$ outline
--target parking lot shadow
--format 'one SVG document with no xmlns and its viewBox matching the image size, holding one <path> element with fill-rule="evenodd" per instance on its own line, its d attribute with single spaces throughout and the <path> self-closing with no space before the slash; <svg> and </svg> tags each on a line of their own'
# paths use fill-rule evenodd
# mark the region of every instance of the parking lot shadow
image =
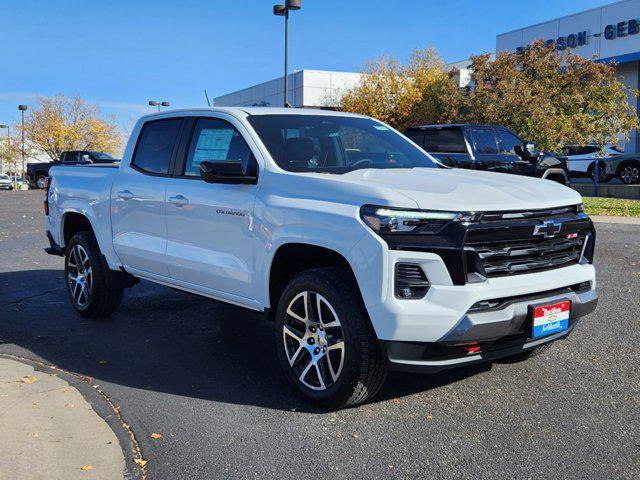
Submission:
<svg viewBox="0 0 640 480">
<path fill-rule="evenodd" d="M 146 282 L 126 291 L 121 307 L 111 318 L 103 320 L 83 319 L 73 309 L 68 300 L 61 270 L 48 269 L 8 272 L 0 272 L 0 286 L 3 292 L 0 302 L 0 352 L 10 351 L 12 344 L 30 351 L 44 361 L 70 371 L 113 384 L 229 403 L 254 405 L 274 409 L 319 412 L 297 396 L 282 376 L 276 355 L 273 328 L 261 314 Z M 391 374 L 376 402 L 423 391 L 463 379 L 489 367 L 474 367 L 433 375 Z"/>
</svg>

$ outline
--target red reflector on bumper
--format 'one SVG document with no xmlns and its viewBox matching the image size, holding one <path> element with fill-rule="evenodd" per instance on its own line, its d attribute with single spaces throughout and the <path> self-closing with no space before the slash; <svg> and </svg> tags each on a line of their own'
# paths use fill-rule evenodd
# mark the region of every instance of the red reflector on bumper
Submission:
<svg viewBox="0 0 640 480">
<path fill-rule="evenodd" d="M 465 345 L 465 347 L 464 347 L 468 354 L 469 353 L 475 353 L 481 350 L 481 349 L 480 345 Z"/>
</svg>

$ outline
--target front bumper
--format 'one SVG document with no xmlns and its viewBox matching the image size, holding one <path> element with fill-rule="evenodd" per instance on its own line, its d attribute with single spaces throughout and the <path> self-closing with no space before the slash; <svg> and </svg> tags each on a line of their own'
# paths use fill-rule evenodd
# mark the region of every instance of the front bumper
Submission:
<svg viewBox="0 0 640 480">
<path fill-rule="evenodd" d="M 482 311 L 470 311 L 446 334 L 435 342 L 382 341 L 392 369 L 401 370 L 435 372 L 444 369 L 498 359 L 520 353 L 568 336 L 580 318 L 594 311 L 597 304 L 597 296 L 593 287 L 579 291 L 575 285 L 576 291 L 571 288 L 545 293 L 524 296 L 507 300 L 500 306 Z M 531 338 L 531 325 L 530 306 L 543 303 L 556 303 L 565 300 L 571 300 L 571 305 L 569 329 L 549 336 L 538 338 Z M 465 347 L 473 344 L 481 350 L 476 353 L 469 353 Z"/>
</svg>

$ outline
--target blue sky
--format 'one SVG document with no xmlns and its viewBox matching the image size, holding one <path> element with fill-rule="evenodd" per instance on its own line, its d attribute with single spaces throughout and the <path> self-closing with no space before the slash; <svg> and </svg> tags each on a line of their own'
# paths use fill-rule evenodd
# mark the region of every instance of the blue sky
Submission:
<svg viewBox="0 0 640 480">
<path fill-rule="evenodd" d="M 0 0 L 0 124 L 18 120 L 17 103 L 34 104 L 37 95 L 78 94 L 98 104 L 104 113 L 117 115 L 119 122 L 125 129 L 151 108 L 145 105 L 149 99 L 169 100 L 172 107 L 205 106 L 204 88 L 212 97 L 281 76 L 283 56 L 283 20 L 270 12 L 275 1 L 265 0 L 82 0 Z M 385 54 L 405 59 L 412 49 L 433 45 L 447 62 L 457 61 L 476 53 L 494 52 L 496 34 L 606 4 L 611 1 L 583 0 L 474 0 L 385 0 L 303 0 L 303 10 L 291 14 L 290 69 L 300 68 L 357 71 L 370 59 Z"/>
</svg>

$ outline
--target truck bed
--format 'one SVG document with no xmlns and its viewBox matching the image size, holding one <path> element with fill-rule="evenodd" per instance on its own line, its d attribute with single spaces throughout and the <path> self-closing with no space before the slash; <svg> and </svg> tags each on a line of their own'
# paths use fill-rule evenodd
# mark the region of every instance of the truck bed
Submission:
<svg viewBox="0 0 640 480">
<path fill-rule="evenodd" d="M 118 163 L 112 164 L 93 164 L 78 166 L 53 166 L 49 172 L 50 178 L 49 196 L 55 197 L 55 201 L 48 203 L 53 207 L 48 217 L 48 227 L 56 243 L 63 246 L 62 215 L 62 211 L 81 213 L 89 218 L 96 229 L 96 237 L 103 251 L 109 250 L 107 245 L 101 245 L 105 240 L 111 238 L 110 202 L 111 190 L 114 178 L 118 173 Z M 91 211 L 86 210 L 87 205 L 91 205 Z"/>
</svg>

